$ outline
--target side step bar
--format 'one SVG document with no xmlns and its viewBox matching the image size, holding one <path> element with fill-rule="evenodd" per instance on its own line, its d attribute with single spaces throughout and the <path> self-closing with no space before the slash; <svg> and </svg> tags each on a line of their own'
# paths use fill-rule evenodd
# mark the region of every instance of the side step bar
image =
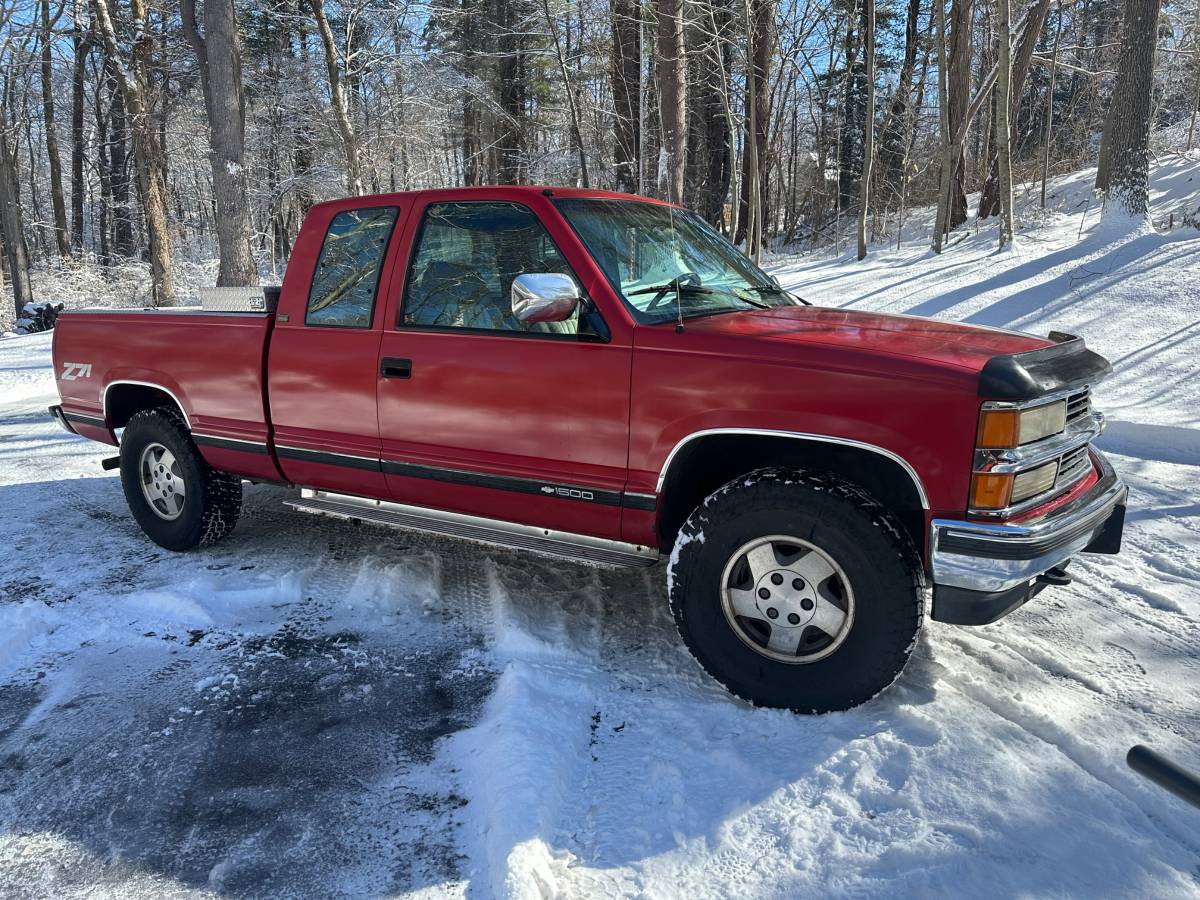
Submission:
<svg viewBox="0 0 1200 900">
<path fill-rule="evenodd" d="M 522 550 L 526 550 L 598 564 L 625 567 L 644 567 L 652 565 L 659 559 L 659 553 L 654 548 L 532 526 L 450 512 L 315 490 L 305 488 L 299 500 L 285 501 L 285 505 L 304 512 L 346 519 L 360 520 Z"/>
</svg>

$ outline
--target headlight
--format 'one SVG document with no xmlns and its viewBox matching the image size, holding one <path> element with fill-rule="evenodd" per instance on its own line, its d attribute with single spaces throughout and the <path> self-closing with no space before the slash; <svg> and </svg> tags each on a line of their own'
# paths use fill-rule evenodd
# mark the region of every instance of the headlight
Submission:
<svg viewBox="0 0 1200 900">
<path fill-rule="evenodd" d="M 983 449 L 1007 449 L 1030 443 L 1062 432 L 1066 425 L 1067 401 L 1061 400 L 1022 410 L 1012 409 L 983 410 L 980 417 L 978 446 Z"/>
<path fill-rule="evenodd" d="M 1058 462 L 1054 461 L 1016 475 L 1013 481 L 1011 497 L 1011 503 L 1017 503 L 1051 489 L 1054 485 L 1058 468 Z"/>
</svg>

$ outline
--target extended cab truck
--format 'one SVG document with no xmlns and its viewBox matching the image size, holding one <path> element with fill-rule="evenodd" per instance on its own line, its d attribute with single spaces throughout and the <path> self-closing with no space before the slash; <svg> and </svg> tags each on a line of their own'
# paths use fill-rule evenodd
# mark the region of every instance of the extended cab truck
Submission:
<svg viewBox="0 0 1200 900">
<path fill-rule="evenodd" d="M 122 482 L 132 513 L 151 539 L 180 551 L 226 536 L 238 519 L 243 479 L 299 486 L 298 510 L 378 522 L 606 564 L 649 565 L 665 556 L 669 601 L 683 639 L 705 669 L 733 692 L 758 704 L 811 711 L 848 708 L 873 696 L 897 678 L 912 648 L 932 585 L 932 619 L 967 625 L 994 622 L 1047 585 L 1067 583 L 1066 563 L 1079 552 L 1116 553 L 1120 543 L 1127 488 L 1091 443 L 1102 428 L 1089 389 L 1111 369 L 1078 338 L 1056 334 L 1049 339 L 946 322 L 812 307 L 793 297 L 690 212 L 653 200 L 585 190 L 491 187 L 358 197 L 314 206 L 297 237 L 275 311 L 146 310 L 66 312 L 55 330 L 54 358 L 61 402 L 50 411 L 68 431 L 119 447 Z"/>
</svg>

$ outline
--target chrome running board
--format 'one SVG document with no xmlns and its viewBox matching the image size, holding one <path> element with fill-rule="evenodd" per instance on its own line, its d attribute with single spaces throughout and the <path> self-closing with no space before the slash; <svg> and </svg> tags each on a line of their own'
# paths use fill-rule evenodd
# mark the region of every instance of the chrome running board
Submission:
<svg viewBox="0 0 1200 900">
<path fill-rule="evenodd" d="M 285 505 L 303 512 L 371 522 L 521 550 L 526 550 L 598 564 L 625 567 L 644 567 L 652 565 L 659 559 L 658 551 L 649 547 L 504 521 L 315 490 L 305 488 L 299 500 L 285 501 Z"/>
</svg>

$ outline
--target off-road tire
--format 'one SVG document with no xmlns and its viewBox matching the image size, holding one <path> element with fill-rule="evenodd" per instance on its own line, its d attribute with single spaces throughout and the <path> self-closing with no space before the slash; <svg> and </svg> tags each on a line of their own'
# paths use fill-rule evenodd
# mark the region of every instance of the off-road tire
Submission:
<svg viewBox="0 0 1200 900">
<path fill-rule="evenodd" d="M 812 713 L 846 710 L 869 700 L 890 686 L 904 669 L 923 623 L 925 588 L 920 558 L 897 518 L 858 486 L 829 474 L 792 469 L 768 468 L 739 477 L 711 494 L 690 516 L 678 535 L 669 564 L 669 601 L 680 635 L 702 668 L 734 694 L 756 705 Z M 827 657 L 803 664 L 775 661 L 755 651 L 738 637 L 722 609 L 722 580 L 728 560 L 748 542 L 769 535 L 791 535 L 819 548 L 841 567 L 854 593 L 856 614 L 842 644 Z"/>
<path fill-rule="evenodd" d="M 242 499 L 241 478 L 211 468 L 200 454 L 180 413 L 171 407 L 160 407 L 135 413 L 125 426 L 120 445 L 120 468 L 122 485 L 131 513 L 147 536 L 164 548 L 175 551 L 185 551 L 220 540 L 233 530 L 240 514 Z M 177 519 L 168 521 L 156 513 L 145 496 L 141 486 L 139 469 L 143 450 L 152 443 L 160 444 L 171 451 L 178 463 L 186 489 L 186 498 Z"/>
</svg>

